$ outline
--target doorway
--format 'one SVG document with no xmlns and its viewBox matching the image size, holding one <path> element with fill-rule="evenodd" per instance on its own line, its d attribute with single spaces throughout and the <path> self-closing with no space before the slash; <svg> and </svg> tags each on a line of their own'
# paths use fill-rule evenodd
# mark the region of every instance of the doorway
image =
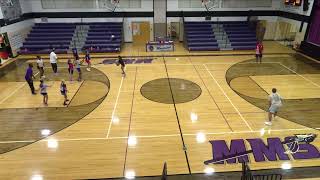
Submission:
<svg viewBox="0 0 320 180">
<path fill-rule="evenodd" d="M 132 29 L 133 43 L 136 44 L 143 44 L 147 43 L 150 39 L 150 23 L 148 22 L 132 22 Z"/>
</svg>

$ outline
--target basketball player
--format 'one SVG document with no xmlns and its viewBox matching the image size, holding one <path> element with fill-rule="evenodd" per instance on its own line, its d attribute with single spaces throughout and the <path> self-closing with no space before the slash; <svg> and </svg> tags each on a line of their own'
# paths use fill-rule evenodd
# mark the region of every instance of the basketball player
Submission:
<svg viewBox="0 0 320 180">
<path fill-rule="evenodd" d="M 55 74 L 56 76 L 57 74 L 57 56 L 55 52 L 55 49 L 53 48 L 50 54 L 50 61 L 53 71 Z"/>
<path fill-rule="evenodd" d="M 44 63 L 41 57 L 39 56 L 37 56 L 37 67 L 40 73 L 40 78 L 44 78 Z"/>
<path fill-rule="evenodd" d="M 67 97 L 67 87 L 64 80 L 63 79 L 60 85 L 60 89 L 61 95 L 65 96 L 64 97 L 64 101 L 63 105 L 66 106 L 68 101 L 69 101 Z"/>
<path fill-rule="evenodd" d="M 263 44 L 259 41 L 258 40 L 256 47 L 256 62 L 259 63 L 260 62 L 261 63 L 262 62 Z"/>
<path fill-rule="evenodd" d="M 125 62 L 123 60 L 121 56 L 118 56 L 118 60 L 117 65 L 121 65 L 122 74 L 125 76 L 126 76 L 126 74 L 124 70 L 125 66 Z"/>
<path fill-rule="evenodd" d="M 79 59 L 79 58 L 75 60 L 75 63 L 74 63 L 79 75 L 78 78 L 79 83 L 82 79 L 81 65 L 80 67 L 81 63 Z"/>
<path fill-rule="evenodd" d="M 72 83 L 73 79 L 74 65 L 71 60 L 72 59 L 68 59 L 68 63 L 67 61 L 68 65 L 68 71 L 70 80 Z"/>
<path fill-rule="evenodd" d="M 277 89 L 275 88 L 272 89 L 272 94 L 269 95 L 269 110 L 268 115 L 269 121 L 265 122 L 266 125 L 272 125 L 272 116 L 274 116 L 274 118 L 275 118 L 279 109 L 282 105 L 282 103 L 281 96 L 277 93 Z"/>
<path fill-rule="evenodd" d="M 48 105 L 48 98 L 47 87 L 49 87 L 49 86 L 45 84 L 43 79 L 40 80 L 40 86 L 39 84 L 40 88 L 40 92 L 42 96 L 43 94 L 43 103 L 44 105 Z"/>
<path fill-rule="evenodd" d="M 33 85 L 33 80 L 35 77 L 33 74 L 33 65 L 30 63 L 28 66 L 28 68 L 25 75 L 25 79 L 27 82 L 31 90 L 31 92 L 34 96 L 36 94 L 35 92 L 34 83 Z"/>
<path fill-rule="evenodd" d="M 91 71 L 91 58 L 88 50 L 86 51 L 85 60 L 87 64 L 87 71 Z"/>
</svg>

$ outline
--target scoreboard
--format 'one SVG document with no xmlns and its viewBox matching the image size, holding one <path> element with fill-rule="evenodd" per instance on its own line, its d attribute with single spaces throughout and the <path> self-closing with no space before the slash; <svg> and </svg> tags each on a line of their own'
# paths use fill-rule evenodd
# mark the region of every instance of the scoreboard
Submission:
<svg viewBox="0 0 320 180">
<path fill-rule="evenodd" d="M 284 0 L 286 5 L 292 5 L 297 6 L 301 6 L 302 2 L 302 0 Z"/>
</svg>

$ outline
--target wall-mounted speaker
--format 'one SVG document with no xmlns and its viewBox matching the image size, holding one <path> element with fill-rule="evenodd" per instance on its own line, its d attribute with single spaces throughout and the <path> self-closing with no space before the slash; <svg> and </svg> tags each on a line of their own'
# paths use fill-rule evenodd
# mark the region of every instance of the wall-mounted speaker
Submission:
<svg viewBox="0 0 320 180">
<path fill-rule="evenodd" d="M 303 11 L 308 11 L 309 9 L 309 4 L 310 6 L 309 0 L 304 0 L 303 3 Z"/>
</svg>

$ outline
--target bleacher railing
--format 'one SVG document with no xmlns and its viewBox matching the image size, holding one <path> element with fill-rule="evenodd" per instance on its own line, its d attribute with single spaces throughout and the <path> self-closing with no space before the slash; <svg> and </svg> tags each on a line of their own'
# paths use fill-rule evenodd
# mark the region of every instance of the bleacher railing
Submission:
<svg viewBox="0 0 320 180">
<path fill-rule="evenodd" d="M 241 180 L 282 180 L 282 175 L 280 174 L 273 174 L 257 175 L 253 175 L 252 171 L 250 169 L 249 165 L 245 162 L 243 162 L 242 165 L 242 173 Z"/>
</svg>

